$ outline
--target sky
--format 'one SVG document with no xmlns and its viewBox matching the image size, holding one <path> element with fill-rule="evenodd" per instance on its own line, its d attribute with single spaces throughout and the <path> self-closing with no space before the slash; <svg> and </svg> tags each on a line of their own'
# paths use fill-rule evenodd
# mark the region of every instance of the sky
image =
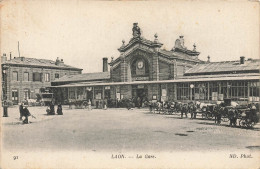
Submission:
<svg viewBox="0 0 260 169">
<path fill-rule="evenodd" d="M 259 3 L 251 1 L 202 1 L 191 0 L 183 1 L 112 1 L 54 0 L 25 1 L 5 0 L 1 2 L 1 27 L 0 50 L 1 54 L 12 52 L 12 56 L 18 56 L 18 40 L 21 56 L 33 58 L 56 60 L 57 57 L 64 60 L 65 64 L 84 69 L 83 73 L 102 71 L 102 57 L 108 57 L 111 61 L 111 57 L 117 58 L 119 54 L 118 48 L 122 45 L 122 39 L 128 43 L 132 36 L 132 27 L 134 22 L 138 22 L 143 37 L 150 40 L 154 40 L 154 34 L 157 33 L 159 41 L 163 44 L 162 49 L 172 50 L 176 39 L 183 34 L 185 41 L 185 46 L 189 49 L 193 49 L 194 42 L 197 47 L 197 51 L 201 52 L 198 59 L 207 60 L 208 54 L 213 61 L 239 60 L 240 55 L 248 58 L 259 59 Z"/>
</svg>

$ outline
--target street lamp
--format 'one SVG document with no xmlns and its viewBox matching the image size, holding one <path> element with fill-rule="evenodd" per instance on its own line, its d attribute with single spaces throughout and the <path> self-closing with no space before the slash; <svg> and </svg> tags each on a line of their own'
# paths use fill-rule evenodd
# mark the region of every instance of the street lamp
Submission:
<svg viewBox="0 0 260 169">
<path fill-rule="evenodd" d="M 194 87 L 194 85 L 192 84 L 190 84 L 190 89 L 191 87 L 190 92 L 190 100 L 194 100 L 192 98 L 192 90 Z"/>
<path fill-rule="evenodd" d="M 2 76 L 3 80 L 2 78 L 3 82 L 2 90 L 3 92 L 3 105 L 2 103 L 3 109 L 3 117 L 8 117 L 8 110 L 7 95 L 6 97 L 7 93 L 6 94 L 7 90 L 7 82 L 6 73 L 7 73 L 6 69 L 3 69 L 2 73 L 3 77 Z"/>
</svg>

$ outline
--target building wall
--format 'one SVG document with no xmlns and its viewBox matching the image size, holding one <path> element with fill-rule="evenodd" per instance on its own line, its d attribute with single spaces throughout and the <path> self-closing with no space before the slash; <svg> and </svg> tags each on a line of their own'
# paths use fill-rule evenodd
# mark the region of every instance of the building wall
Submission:
<svg viewBox="0 0 260 169">
<path fill-rule="evenodd" d="M 117 68 L 111 69 L 110 73 L 111 71 L 111 75 L 110 78 L 111 76 L 111 81 L 114 82 L 120 82 L 121 80 L 121 66 L 119 65 L 120 66 L 115 67 Z"/>
<path fill-rule="evenodd" d="M 10 66 L 7 73 L 7 98 L 8 100 L 12 100 L 12 90 L 18 90 L 18 102 L 20 102 L 25 99 L 24 98 L 24 90 L 27 89 L 30 91 L 30 98 L 34 98 L 35 100 L 36 96 L 37 95 L 34 94 L 39 92 L 40 88 L 50 87 L 51 86 L 51 82 L 55 80 L 55 74 L 59 74 L 59 78 L 65 75 L 81 74 L 80 73 L 82 72 L 79 70 L 74 70 L 58 69 L 42 68 L 30 67 L 26 67 Z M 33 81 L 33 73 L 35 72 L 42 73 L 42 81 Z M 25 71 L 29 73 L 29 81 L 25 81 L 24 79 L 24 75 Z M 50 82 L 46 82 L 44 78 L 46 73 L 49 73 Z M 17 81 L 13 79 L 13 72 L 18 72 L 18 79 Z"/>
<path fill-rule="evenodd" d="M 132 97 L 132 89 L 131 85 L 122 85 L 121 87 L 120 85 L 121 98 L 122 100 L 122 96 L 123 94 L 123 98 L 131 99 Z"/>
<path fill-rule="evenodd" d="M 170 64 L 164 63 L 165 62 L 160 62 L 159 65 L 159 73 L 160 71 L 159 76 L 159 80 L 168 80 L 170 76 Z"/>
</svg>

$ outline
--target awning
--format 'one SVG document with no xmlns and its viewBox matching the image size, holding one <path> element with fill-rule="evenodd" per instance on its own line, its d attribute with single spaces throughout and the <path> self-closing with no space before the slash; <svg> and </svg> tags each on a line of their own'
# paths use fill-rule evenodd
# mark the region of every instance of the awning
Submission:
<svg viewBox="0 0 260 169">
<path fill-rule="evenodd" d="M 105 82 L 95 83 L 90 83 L 92 82 L 84 83 L 76 83 L 63 85 L 57 86 L 51 86 L 56 88 L 67 87 L 75 87 L 94 86 L 105 86 L 124 85 L 129 85 L 148 84 L 159 84 L 172 83 L 191 82 L 196 82 L 215 81 L 225 81 L 244 80 L 259 80 L 260 78 L 259 74 L 258 76 L 245 76 L 227 77 L 220 77 L 206 78 L 188 79 L 190 78 L 184 79 L 165 80 L 155 81 L 141 81 L 123 82 L 109 82 L 103 83 Z"/>
</svg>

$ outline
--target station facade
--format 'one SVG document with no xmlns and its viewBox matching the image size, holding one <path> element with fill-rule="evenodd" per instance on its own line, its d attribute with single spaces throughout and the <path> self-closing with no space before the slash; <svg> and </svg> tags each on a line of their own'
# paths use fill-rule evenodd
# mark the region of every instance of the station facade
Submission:
<svg viewBox="0 0 260 169">
<path fill-rule="evenodd" d="M 148 40 L 141 36 L 140 28 L 135 22 L 132 28 L 133 36 L 126 45 L 124 40 L 118 50 L 120 53 L 119 57 L 115 59 L 112 58 L 109 64 L 107 58 L 103 58 L 103 72 L 82 74 L 81 75 L 65 76 L 52 82 L 52 86 L 58 95 L 62 96 L 62 100 L 91 100 L 94 105 L 99 101 L 113 101 L 125 99 L 134 99 L 139 98 L 141 102 L 154 100 L 155 101 L 177 101 L 188 102 L 192 101 L 213 102 L 221 101 L 225 98 L 230 98 L 237 101 L 246 103 L 259 101 L 259 89 L 260 85 L 259 80 L 259 60 L 247 59 L 241 56 L 239 61 L 210 62 L 210 56 L 207 61 L 203 61 L 198 58 L 200 53 L 197 51 L 195 43 L 190 51 L 184 44 L 184 37 L 180 36 L 174 43 L 172 50 L 168 50 L 162 49 L 163 44 L 158 39 L 156 33 L 153 41 Z M 108 71 L 108 64 L 110 67 L 110 71 Z"/>
</svg>

